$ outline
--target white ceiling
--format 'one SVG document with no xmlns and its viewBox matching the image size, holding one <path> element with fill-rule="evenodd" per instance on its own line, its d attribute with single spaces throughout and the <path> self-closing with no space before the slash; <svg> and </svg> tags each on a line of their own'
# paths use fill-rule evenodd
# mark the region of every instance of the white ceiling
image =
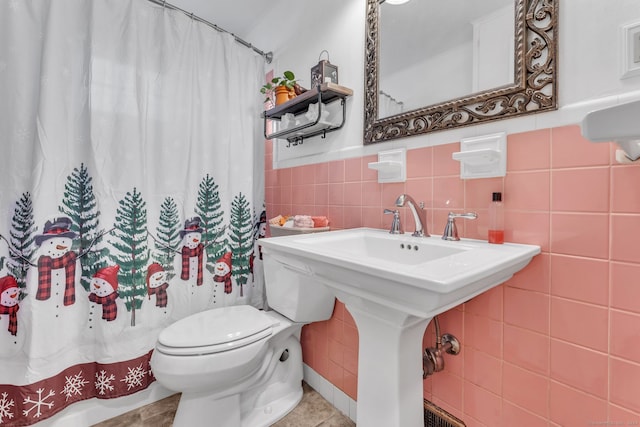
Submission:
<svg viewBox="0 0 640 427">
<path fill-rule="evenodd" d="M 464 27 L 471 32 L 469 21 L 507 4 L 513 4 L 513 0 L 438 0 L 418 0 L 399 6 L 384 5 L 381 30 L 388 41 L 391 35 L 394 39 L 391 43 L 394 47 L 384 60 L 391 64 L 407 64 L 407 59 L 432 56 L 459 43 L 459 38 L 465 35 Z M 294 22 L 301 19 L 305 21 L 310 13 L 314 14 L 315 19 L 323 19 L 321 15 L 328 13 L 325 8 L 312 12 L 315 3 L 308 0 L 168 0 L 169 3 L 210 22 L 239 37 L 264 52 L 277 51 L 290 41 L 291 34 L 286 33 L 288 28 L 295 33 L 296 26 L 276 21 L 278 13 L 284 11 L 287 20 Z M 358 0 L 364 9 L 366 0 Z M 387 64 L 387 69 L 394 68 Z"/>
<path fill-rule="evenodd" d="M 265 51 L 273 50 L 273 46 L 262 45 L 260 41 L 267 41 L 262 37 L 258 40 L 250 40 L 252 36 L 256 37 L 256 29 L 264 27 L 275 11 L 304 7 L 305 0 L 168 0 L 169 3 L 212 23 Z"/>
</svg>

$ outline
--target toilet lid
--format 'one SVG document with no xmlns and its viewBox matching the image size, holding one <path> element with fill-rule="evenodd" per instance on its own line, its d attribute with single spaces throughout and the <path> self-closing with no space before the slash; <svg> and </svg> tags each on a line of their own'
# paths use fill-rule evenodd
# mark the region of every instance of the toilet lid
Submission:
<svg viewBox="0 0 640 427">
<path fill-rule="evenodd" d="M 241 305 L 213 309 L 194 314 L 179 320 L 162 331 L 158 338 L 158 350 L 168 354 L 183 355 L 206 354 L 229 350 L 255 342 L 271 335 L 275 319 L 268 316 L 263 312 L 251 306 Z"/>
</svg>

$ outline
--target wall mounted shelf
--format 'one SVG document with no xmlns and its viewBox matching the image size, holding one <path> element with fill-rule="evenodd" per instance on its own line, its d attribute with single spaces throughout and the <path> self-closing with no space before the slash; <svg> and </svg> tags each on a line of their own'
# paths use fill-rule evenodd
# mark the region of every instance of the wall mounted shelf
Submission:
<svg viewBox="0 0 640 427">
<path fill-rule="evenodd" d="M 406 149 L 403 148 L 378 152 L 378 161 L 368 163 L 368 168 L 378 171 L 378 183 L 406 182 Z"/>
<path fill-rule="evenodd" d="M 507 148 L 506 133 L 497 133 L 493 134 L 461 139 L 460 144 L 461 151 L 452 153 L 452 158 L 461 162 L 461 178 L 465 179 L 498 177 L 502 177 L 506 175 L 506 152 Z"/>
<path fill-rule="evenodd" d="M 282 138 L 290 142 L 287 146 L 301 144 L 304 139 L 319 135 L 323 137 L 328 133 L 339 129 L 344 125 L 346 114 L 346 98 L 354 93 L 351 89 L 332 83 L 326 82 L 296 97 L 263 113 L 264 123 L 264 135 L 266 139 Z M 327 119 L 328 112 L 326 105 L 339 100 L 342 106 L 341 112 L 342 116 L 339 121 L 333 118 Z M 292 125 L 268 134 L 268 121 L 293 123 Z"/>
</svg>

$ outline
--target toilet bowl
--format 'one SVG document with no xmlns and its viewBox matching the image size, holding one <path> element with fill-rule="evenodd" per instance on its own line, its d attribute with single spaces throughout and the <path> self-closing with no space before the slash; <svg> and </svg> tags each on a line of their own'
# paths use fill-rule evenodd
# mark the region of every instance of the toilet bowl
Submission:
<svg viewBox="0 0 640 427">
<path fill-rule="evenodd" d="M 301 281 L 279 262 L 272 262 L 265 256 L 265 287 L 270 309 L 265 311 L 246 305 L 232 306 L 208 310 L 188 316 L 170 325 L 160 333 L 150 362 L 152 371 L 157 381 L 167 388 L 182 393 L 174 421 L 174 427 L 214 426 L 219 427 L 268 427 L 283 417 L 298 404 L 302 396 L 302 353 L 299 339 L 302 326 L 313 321 L 328 320 L 332 313 L 336 297 L 323 285 L 312 278 Z"/>
</svg>

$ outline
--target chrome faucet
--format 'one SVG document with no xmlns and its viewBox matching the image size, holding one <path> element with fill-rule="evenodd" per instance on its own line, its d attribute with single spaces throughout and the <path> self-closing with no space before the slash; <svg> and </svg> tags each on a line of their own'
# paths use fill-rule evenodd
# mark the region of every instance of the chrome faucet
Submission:
<svg viewBox="0 0 640 427">
<path fill-rule="evenodd" d="M 393 216 L 391 227 L 389 233 L 392 234 L 404 234 L 400 220 L 399 211 L 397 210 L 384 209 L 384 214 L 392 214 Z"/>
<path fill-rule="evenodd" d="M 395 203 L 397 207 L 402 207 L 408 204 L 411 211 L 413 215 L 415 226 L 415 230 L 412 234 L 412 236 L 421 237 L 428 237 L 430 236 L 427 230 L 427 220 L 426 211 L 424 208 L 424 202 L 421 202 L 418 206 L 412 197 L 406 194 L 402 194 L 396 199 Z"/>
<path fill-rule="evenodd" d="M 456 241 L 460 240 L 457 229 L 455 221 L 456 217 L 457 218 L 471 219 L 472 220 L 477 218 L 477 213 L 473 212 L 458 214 L 451 212 L 448 214 L 448 218 L 442 238 L 444 240 L 449 240 Z"/>
</svg>

